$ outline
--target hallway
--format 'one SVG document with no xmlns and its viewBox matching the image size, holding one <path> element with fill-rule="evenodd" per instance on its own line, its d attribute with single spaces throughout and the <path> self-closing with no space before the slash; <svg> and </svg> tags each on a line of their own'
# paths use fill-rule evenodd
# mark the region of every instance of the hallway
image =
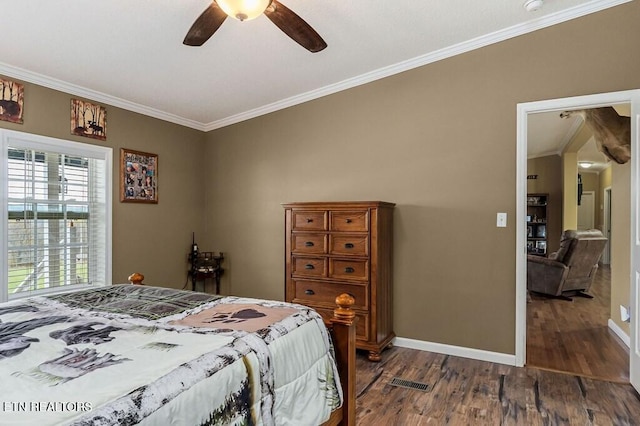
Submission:
<svg viewBox="0 0 640 426">
<path fill-rule="evenodd" d="M 531 303 L 527 303 L 527 366 L 556 371 L 569 373 L 586 377 L 621 383 L 629 383 L 629 348 L 608 327 L 607 323 L 610 316 L 610 267 L 602 266 L 598 269 L 594 283 L 588 293 L 594 296 L 593 299 L 574 297 L 573 302 L 545 297 L 531 292 Z"/>
</svg>

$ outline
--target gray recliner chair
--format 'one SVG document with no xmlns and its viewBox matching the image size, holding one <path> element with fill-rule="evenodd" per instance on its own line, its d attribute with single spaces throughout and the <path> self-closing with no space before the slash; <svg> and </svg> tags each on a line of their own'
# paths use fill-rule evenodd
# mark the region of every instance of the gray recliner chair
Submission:
<svg viewBox="0 0 640 426">
<path fill-rule="evenodd" d="M 553 253 L 547 258 L 540 256 L 528 255 L 527 262 L 527 290 L 561 298 L 568 300 L 572 300 L 570 296 L 594 297 L 585 293 L 592 285 L 598 266 L 598 262 L 605 247 L 607 240 L 599 230 L 594 229 L 586 231 L 567 230 L 562 233 L 559 251 Z"/>
</svg>

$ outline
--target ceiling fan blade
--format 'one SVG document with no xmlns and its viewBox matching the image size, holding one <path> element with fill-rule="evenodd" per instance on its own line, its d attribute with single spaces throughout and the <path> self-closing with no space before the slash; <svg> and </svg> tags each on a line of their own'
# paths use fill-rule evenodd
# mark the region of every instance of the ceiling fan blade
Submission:
<svg viewBox="0 0 640 426">
<path fill-rule="evenodd" d="M 223 12 L 213 0 L 209 7 L 198 17 L 189 30 L 183 42 L 183 44 L 190 46 L 200 46 L 206 42 L 216 31 L 228 16 Z"/>
<path fill-rule="evenodd" d="M 292 39 L 311 52 L 315 53 L 320 51 L 327 47 L 326 43 L 318 33 L 306 22 L 299 16 L 276 0 L 273 0 L 270 6 L 265 10 L 264 14 L 277 26 Z"/>
</svg>

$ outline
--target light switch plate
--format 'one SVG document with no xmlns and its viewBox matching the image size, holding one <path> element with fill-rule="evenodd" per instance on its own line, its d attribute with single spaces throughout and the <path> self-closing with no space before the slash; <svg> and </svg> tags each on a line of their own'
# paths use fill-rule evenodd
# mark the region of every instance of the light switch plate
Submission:
<svg viewBox="0 0 640 426">
<path fill-rule="evenodd" d="M 497 227 L 506 227 L 507 225 L 507 213 L 499 213 L 501 212 L 497 213 Z"/>
</svg>

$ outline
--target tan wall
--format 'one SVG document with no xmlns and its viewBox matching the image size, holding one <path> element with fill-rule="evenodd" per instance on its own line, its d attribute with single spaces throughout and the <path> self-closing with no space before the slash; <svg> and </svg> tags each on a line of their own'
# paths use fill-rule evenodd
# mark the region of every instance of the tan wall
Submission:
<svg viewBox="0 0 640 426">
<path fill-rule="evenodd" d="M 595 190 L 597 195 L 597 214 L 596 219 L 598 228 L 603 230 L 604 220 L 604 189 L 611 186 L 612 192 L 611 266 L 611 295 L 610 318 L 629 336 L 630 328 L 628 323 L 624 323 L 620 320 L 619 305 L 629 306 L 630 298 L 630 243 L 629 239 L 630 219 L 630 164 L 620 165 L 612 163 L 610 167 L 604 170 L 597 175 L 593 173 L 583 173 L 583 180 L 584 190 Z"/>
<path fill-rule="evenodd" d="M 604 193 L 606 188 L 611 187 L 612 183 L 612 167 L 609 167 L 599 173 L 599 185 L 600 203 L 598 208 L 599 212 L 598 218 L 598 228 L 604 231 Z"/>
<path fill-rule="evenodd" d="M 527 175 L 537 175 L 537 179 L 527 179 L 527 193 L 545 193 L 549 194 L 547 209 L 547 235 L 548 247 L 547 252 L 550 253 L 559 249 L 560 238 L 562 231 L 562 206 L 563 202 L 562 191 L 562 164 L 561 157 L 557 155 L 553 155 L 527 160 Z"/>
<path fill-rule="evenodd" d="M 597 228 L 600 221 L 599 213 L 600 211 L 601 195 L 599 189 L 599 174 L 595 172 L 585 172 L 579 169 L 579 174 L 581 175 L 583 184 L 583 191 L 594 191 L 594 227 Z"/>
<path fill-rule="evenodd" d="M 630 213 L 631 209 L 630 196 L 630 162 L 624 165 L 615 164 L 611 165 L 612 187 L 611 267 L 611 309 L 610 314 L 615 323 L 628 335 L 630 334 L 629 324 L 621 322 L 619 305 L 629 306 L 631 277 L 630 262 L 630 249 L 631 245 L 630 236 Z"/>
<path fill-rule="evenodd" d="M 205 212 L 208 223 L 207 244 L 229 254 L 223 290 L 239 294 L 282 299 L 284 294 L 284 215 L 279 203 L 312 200 L 381 200 L 395 202 L 394 315 L 396 333 L 403 337 L 514 354 L 515 346 L 516 103 L 628 89 L 640 87 L 640 56 L 635 55 L 640 28 L 637 24 L 640 3 L 633 2 L 500 43 L 209 133 L 205 153 L 209 167 Z M 496 212 L 508 212 L 508 228 L 496 228 Z"/>
<path fill-rule="evenodd" d="M 562 226 L 563 230 L 570 229 L 577 229 L 577 206 L 577 153 L 573 152 L 568 152 L 562 155 L 563 167 L 562 171 L 563 175 L 563 217 Z"/>
<path fill-rule="evenodd" d="M 144 282 L 168 286 L 183 287 L 188 266 L 186 260 L 191 240 L 191 232 L 196 231 L 200 235 L 204 234 L 203 215 L 204 202 L 201 190 L 204 179 L 202 152 L 205 138 L 204 133 L 106 105 L 107 113 L 107 142 L 70 135 L 70 95 L 32 84 L 25 83 L 24 125 L 0 121 L 0 127 L 73 141 L 112 147 L 114 164 L 113 237 L 113 282 L 126 282 L 128 275 L 135 271 L 142 272 L 146 278 Z M 146 204 L 120 203 L 118 194 L 119 182 L 118 172 L 120 151 L 122 147 L 158 154 L 159 190 L 159 201 L 158 205 Z"/>
<path fill-rule="evenodd" d="M 578 228 L 578 200 L 577 193 L 578 185 L 577 180 L 579 171 L 577 163 L 578 159 L 578 152 L 593 136 L 593 132 L 590 127 L 583 124 L 564 149 L 563 156 L 563 180 L 564 178 L 563 191 L 564 196 L 563 203 L 563 230 Z"/>
</svg>

